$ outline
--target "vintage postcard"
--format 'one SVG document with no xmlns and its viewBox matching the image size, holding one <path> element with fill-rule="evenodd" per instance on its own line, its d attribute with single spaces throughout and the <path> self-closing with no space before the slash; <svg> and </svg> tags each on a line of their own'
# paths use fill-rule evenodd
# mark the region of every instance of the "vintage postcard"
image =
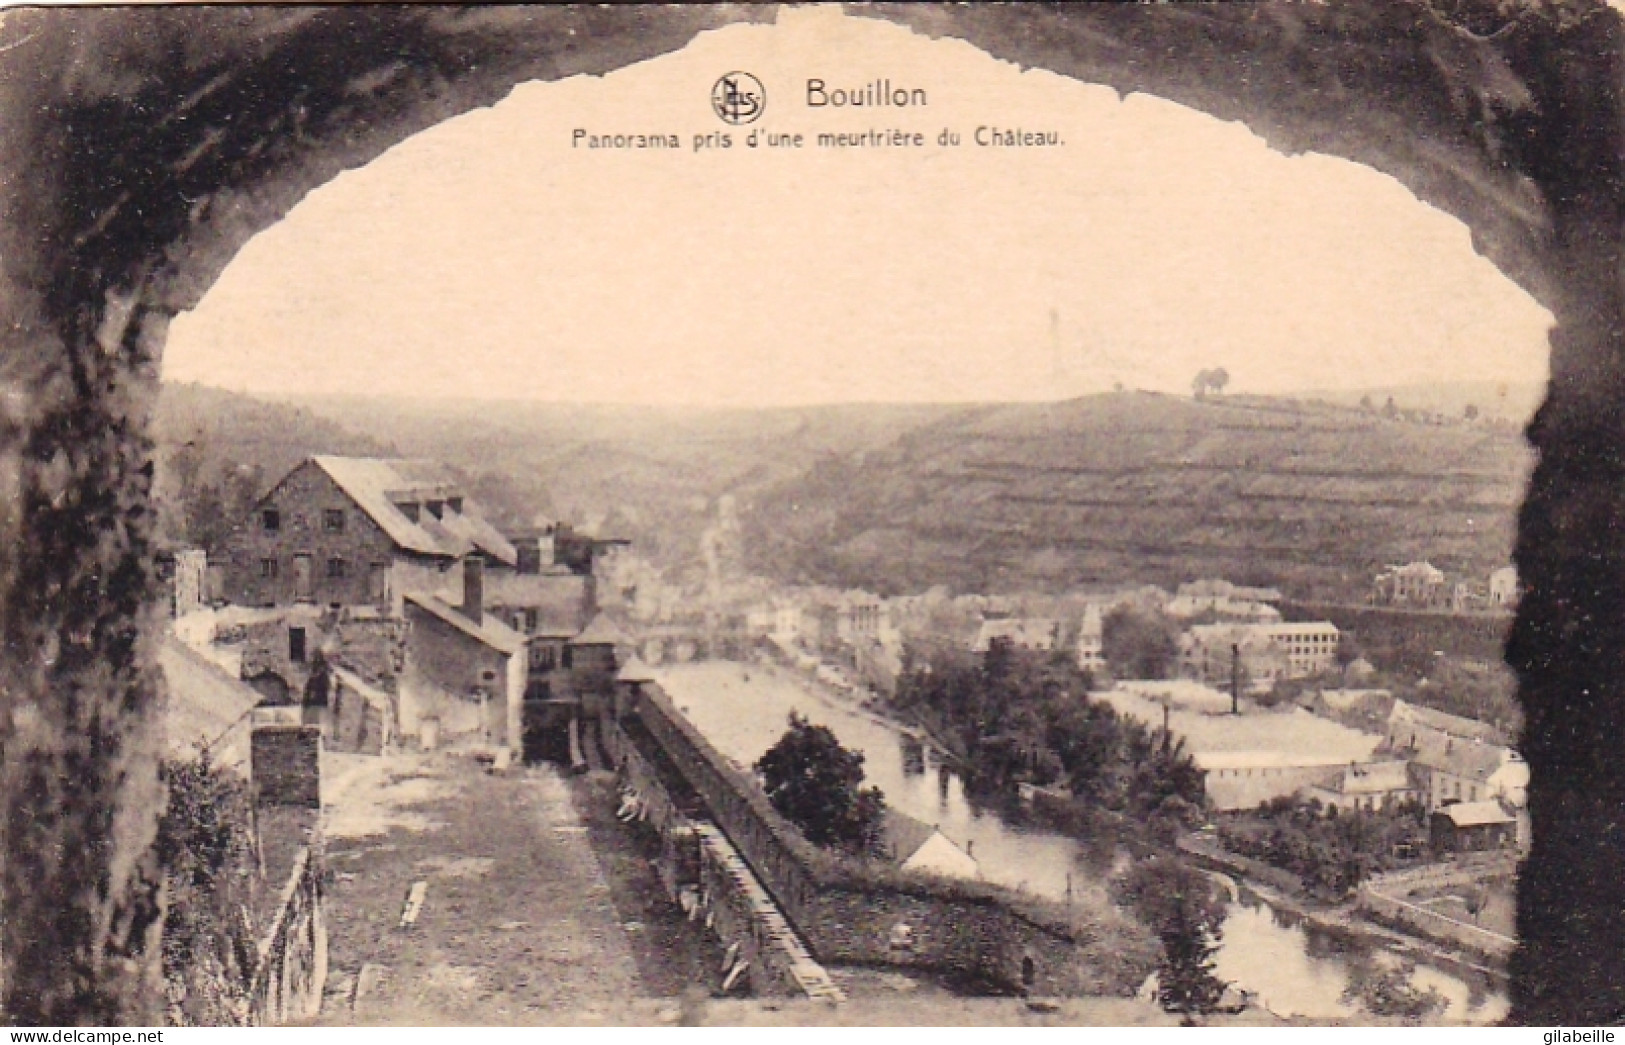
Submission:
<svg viewBox="0 0 1625 1045">
<path fill-rule="evenodd" d="M 1620 12 L 1581 0 L 1266 0 L 1257 4 L 14 7 L 0 14 L 0 265 L 7 323 L 0 416 L 0 780 L 0 1014 L 28 1026 L 1176 1026 L 1610 1024 L 1625 1014 L 1618 642 L 1625 627 L 1618 468 L 1625 170 Z"/>
</svg>

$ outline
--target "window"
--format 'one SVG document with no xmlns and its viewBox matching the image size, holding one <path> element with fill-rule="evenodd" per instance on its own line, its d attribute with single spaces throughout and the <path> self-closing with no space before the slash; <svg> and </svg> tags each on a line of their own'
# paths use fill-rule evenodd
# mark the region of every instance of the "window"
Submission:
<svg viewBox="0 0 1625 1045">
<path fill-rule="evenodd" d="M 274 558 L 261 558 L 259 565 L 259 574 L 262 579 L 274 580 L 279 576 L 278 566 L 278 560 Z"/>
<path fill-rule="evenodd" d="M 346 575 L 346 565 L 344 559 L 337 557 L 332 557 L 327 560 L 326 571 L 326 576 L 331 579 L 343 579 Z"/>
<path fill-rule="evenodd" d="M 532 645 L 530 653 L 530 661 L 532 668 L 541 671 L 549 671 L 553 669 L 556 662 L 554 649 L 550 644 L 538 643 Z"/>
<path fill-rule="evenodd" d="M 272 508 L 262 510 L 262 529 L 266 532 L 278 532 L 280 529 L 280 514 L 279 510 Z"/>
<path fill-rule="evenodd" d="M 306 658 L 306 633 L 304 627 L 290 627 L 288 631 L 289 653 L 289 660 L 298 663 L 303 663 Z"/>
<path fill-rule="evenodd" d="M 537 630 L 539 623 L 539 614 L 537 608 L 529 608 L 524 611 L 525 615 L 525 619 L 524 630 L 529 633 L 533 633 Z"/>
<path fill-rule="evenodd" d="M 344 533 L 345 514 L 343 509 L 326 509 L 323 513 L 323 527 L 325 533 Z"/>
</svg>

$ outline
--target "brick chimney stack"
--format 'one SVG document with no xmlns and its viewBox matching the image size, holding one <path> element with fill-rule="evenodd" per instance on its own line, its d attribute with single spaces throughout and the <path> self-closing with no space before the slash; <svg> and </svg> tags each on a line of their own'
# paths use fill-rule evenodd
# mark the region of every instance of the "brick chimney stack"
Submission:
<svg viewBox="0 0 1625 1045">
<path fill-rule="evenodd" d="M 461 612 L 477 625 L 483 622 L 483 558 L 477 553 L 470 553 L 464 557 L 463 598 L 461 608 Z"/>
</svg>

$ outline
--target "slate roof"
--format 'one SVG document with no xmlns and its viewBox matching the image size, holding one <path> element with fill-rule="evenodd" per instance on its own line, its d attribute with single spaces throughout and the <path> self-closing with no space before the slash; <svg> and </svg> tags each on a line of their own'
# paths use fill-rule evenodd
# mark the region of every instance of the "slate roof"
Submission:
<svg viewBox="0 0 1625 1045">
<path fill-rule="evenodd" d="M 404 597 L 405 601 L 420 608 L 472 638 L 499 652 L 512 655 L 525 647 L 526 637 L 490 614 L 482 614 L 482 622 L 477 624 L 459 610 L 437 596 L 431 594 L 407 593 Z"/>
<path fill-rule="evenodd" d="M 1488 743 L 1497 744 L 1503 739 L 1500 731 L 1492 725 L 1473 719 L 1447 713 L 1401 700 L 1395 700 L 1389 718 L 1391 724 L 1406 723 L 1425 727 L 1455 737 L 1481 740 Z"/>
<path fill-rule="evenodd" d="M 615 645 L 627 642 L 626 636 L 601 612 L 578 634 L 570 640 L 572 645 Z"/>
<path fill-rule="evenodd" d="M 935 833 L 937 829 L 888 805 L 885 809 L 881 833 L 882 845 L 891 858 L 899 864 L 905 863 L 918 852 Z"/>
<path fill-rule="evenodd" d="M 398 503 L 460 496 L 460 490 L 449 470 L 435 461 L 317 456 L 310 460 L 327 475 L 401 548 L 422 554 L 457 558 L 477 550 L 506 565 L 517 565 L 517 551 L 481 514 L 465 496 L 462 511 L 446 510 L 438 520 L 423 507 L 416 522 L 398 507 Z"/>
<path fill-rule="evenodd" d="M 333 665 L 330 669 L 335 678 L 363 698 L 366 702 L 375 707 L 385 709 L 391 709 L 394 703 L 389 694 L 344 668 Z"/>
<path fill-rule="evenodd" d="M 1421 744 L 1411 758 L 1413 762 L 1434 770 L 1440 770 L 1462 778 L 1485 781 L 1508 762 L 1517 759 L 1516 753 L 1502 746 L 1459 739 L 1442 746 L 1436 743 Z"/>
</svg>

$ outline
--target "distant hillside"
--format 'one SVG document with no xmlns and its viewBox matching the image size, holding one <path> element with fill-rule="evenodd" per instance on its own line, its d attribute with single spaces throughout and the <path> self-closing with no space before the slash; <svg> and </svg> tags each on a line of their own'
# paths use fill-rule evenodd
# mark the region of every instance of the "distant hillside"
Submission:
<svg viewBox="0 0 1625 1045">
<path fill-rule="evenodd" d="M 1118 393 L 1047 405 L 996 406 L 964 411 L 902 435 L 893 446 L 862 456 L 830 456 L 803 475 L 760 492 L 742 506 L 747 554 L 754 568 L 782 578 L 903 591 L 944 583 L 966 591 L 1050 590 L 1085 583 L 1169 583 L 1221 574 L 1239 582 L 1281 585 L 1302 598 L 1354 598 L 1367 591 L 1372 573 L 1386 563 L 1425 557 L 1447 570 L 1483 576 L 1507 559 L 1530 454 L 1512 425 L 1429 425 L 1389 420 L 1362 410 L 1273 399 L 1230 397 L 1201 402 L 1146 393 Z"/>
<path fill-rule="evenodd" d="M 733 497 L 745 567 L 775 579 L 908 592 L 944 583 L 962 591 L 1058 591 L 1084 584 L 1161 583 L 1211 575 L 1282 586 L 1298 599 L 1357 599 L 1381 565 L 1426 557 L 1447 571 L 1483 576 L 1506 561 L 1530 455 L 1512 422 L 1428 424 L 1386 418 L 1358 407 L 1233 396 L 1200 401 L 1145 393 L 1109 394 L 1054 404 L 966 406 L 846 406 L 758 411 L 329 399 L 274 404 L 195 386 L 165 386 L 159 409 L 161 507 L 167 533 L 191 539 L 246 509 L 254 495 L 309 453 L 430 456 L 454 467 L 499 526 L 527 525 L 541 514 L 629 538 L 673 580 L 700 576 L 704 536 L 717 525 L 719 500 Z"/>
<path fill-rule="evenodd" d="M 902 434 L 960 411 L 960 407 L 860 405 L 750 411 L 538 403 L 453 402 L 313 397 L 299 402 L 314 413 L 387 439 L 409 455 L 439 458 L 473 476 L 473 491 L 500 525 L 528 525 L 538 515 L 573 521 L 601 533 L 630 537 L 642 554 L 680 575 L 700 569 L 701 534 L 715 522 L 717 498 L 771 488 L 803 474 L 826 455 L 862 453 L 890 445 Z"/>
<path fill-rule="evenodd" d="M 1527 423 L 1544 399 L 1546 384 L 1533 382 L 1519 383 L 1479 381 L 1372 387 L 1358 390 L 1314 391 L 1300 393 L 1297 398 L 1353 407 L 1368 403 L 1371 410 L 1382 411 L 1391 399 L 1398 411 L 1420 411 L 1452 418 L 1463 418 L 1470 406 L 1484 419 L 1498 418 L 1521 426 Z"/>
</svg>

